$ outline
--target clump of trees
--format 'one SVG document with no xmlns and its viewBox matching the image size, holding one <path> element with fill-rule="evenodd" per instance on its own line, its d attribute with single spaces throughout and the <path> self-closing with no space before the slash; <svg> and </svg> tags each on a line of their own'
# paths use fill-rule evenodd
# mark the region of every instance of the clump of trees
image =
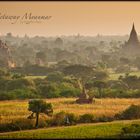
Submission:
<svg viewBox="0 0 140 140">
<path fill-rule="evenodd" d="M 135 98 L 140 97 L 140 77 L 126 73 L 125 76 L 121 76 L 116 80 L 111 80 L 110 81 L 108 72 L 106 69 L 102 70 L 95 67 L 88 66 L 84 65 L 70 65 L 69 66 L 65 66 L 62 70 L 54 69 L 54 71 L 49 70 L 49 71 L 44 70 L 45 73 L 47 73 L 45 78 L 28 78 L 26 75 L 19 72 L 10 71 L 2 69 L 0 71 L 0 100 L 21 99 L 45 98 L 71 97 L 79 97 L 83 93 L 87 95 L 91 98 L 95 97 L 96 98 L 103 98 L 108 97 L 112 98 L 116 97 L 121 98 L 130 98 L 134 97 Z M 30 71 L 34 71 L 34 69 L 30 69 Z"/>
</svg>

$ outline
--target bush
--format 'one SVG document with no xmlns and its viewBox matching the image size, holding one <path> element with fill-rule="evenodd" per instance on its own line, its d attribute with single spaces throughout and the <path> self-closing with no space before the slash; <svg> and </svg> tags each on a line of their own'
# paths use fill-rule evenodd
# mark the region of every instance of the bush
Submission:
<svg viewBox="0 0 140 140">
<path fill-rule="evenodd" d="M 54 115 L 52 119 L 49 121 L 49 125 L 54 126 L 60 126 L 65 124 L 65 112 L 61 111 L 63 112 L 60 112 Z"/>
<path fill-rule="evenodd" d="M 35 125 L 35 121 L 36 120 L 32 119 L 33 120 L 25 118 L 21 118 L 16 120 L 15 120 L 10 123 L 4 123 L 0 124 L 0 132 L 7 132 L 14 131 L 27 130 L 35 128 L 34 123 Z M 42 128 L 47 126 L 46 123 L 46 122 L 43 118 L 40 120 L 39 127 L 40 128 Z"/>
<path fill-rule="evenodd" d="M 15 131 L 19 131 L 21 129 L 19 127 L 12 123 L 5 123 L 7 124 L 2 123 L 4 124 L 0 124 L 0 132 L 6 132 Z"/>
<path fill-rule="evenodd" d="M 132 124 L 126 127 L 123 127 L 121 131 L 121 137 L 124 136 L 122 137 L 132 138 L 136 138 L 140 137 L 140 124 Z M 128 135 L 127 136 L 127 134 L 128 134 Z"/>
<path fill-rule="evenodd" d="M 131 119 L 129 120 L 134 119 L 139 119 L 140 117 L 140 105 L 132 105 L 129 107 L 121 113 L 115 115 L 116 118 L 119 119 Z"/>
<path fill-rule="evenodd" d="M 15 94 L 12 94 L 4 91 L 0 91 L 0 100 L 13 100 L 17 98 Z"/>
<path fill-rule="evenodd" d="M 32 119 L 32 121 L 27 119 L 17 119 L 19 120 L 15 120 L 10 123 L 6 123 L 0 124 L 0 132 L 3 132 L 16 131 L 28 129 L 32 129 L 33 128 L 33 124 L 34 124 Z"/>
<path fill-rule="evenodd" d="M 112 117 L 106 116 L 104 115 L 98 118 L 99 123 L 100 122 L 110 122 L 114 120 L 114 118 Z"/>
<path fill-rule="evenodd" d="M 86 114 L 79 116 L 79 122 L 82 123 L 89 123 L 96 122 L 96 120 L 94 116 L 92 115 L 94 114 Z"/>
<path fill-rule="evenodd" d="M 12 124 L 18 128 L 20 129 L 18 130 L 32 129 L 34 126 L 34 120 L 29 120 L 25 118 L 25 119 L 20 118 L 20 119 L 15 120 Z"/>
<path fill-rule="evenodd" d="M 67 120 L 66 125 L 75 125 L 76 124 L 78 120 L 77 116 L 76 116 L 72 113 L 66 113 L 66 116 Z"/>
<path fill-rule="evenodd" d="M 78 120 L 76 116 L 72 113 L 66 113 L 63 111 L 60 112 L 54 115 L 52 119 L 48 120 L 47 121 L 48 125 L 53 126 L 61 126 L 66 125 L 64 126 L 68 125 L 72 125 L 76 124 L 77 120 Z"/>
</svg>

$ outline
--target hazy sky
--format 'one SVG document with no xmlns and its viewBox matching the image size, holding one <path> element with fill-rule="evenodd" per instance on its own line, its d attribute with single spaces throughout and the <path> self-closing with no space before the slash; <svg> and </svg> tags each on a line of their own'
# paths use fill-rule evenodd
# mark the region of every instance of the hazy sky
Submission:
<svg viewBox="0 0 140 140">
<path fill-rule="evenodd" d="M 43 36 L 64 35 L 71 35 L 79 33 L 83 35 L 97 35 L 98 33 L 104 35 L 122 35 L 129 34 L 132 27 L 132 23 L 135 22 L 136 29 L 139 35 L 140 31 L 140 2 L 49 2 L 0 2 L 0 17 L 5 14 L 8 15 L 22 16 L 26 13 L 32 13 L 32 15 L 43 16 L 52 16 L 52 18 L 48 20 L 44 21 L 40 23 L 35 23 L 27 24 L 18 22 L 14 24 L 11 24 L 10 20 L 0 19 L 0 31 L 0 35 L 6 34 L 7 32 L 11 32 L 15 35 L 22 35 L 27 34 L 31 36 L 39 35 Z"/>
</svg>

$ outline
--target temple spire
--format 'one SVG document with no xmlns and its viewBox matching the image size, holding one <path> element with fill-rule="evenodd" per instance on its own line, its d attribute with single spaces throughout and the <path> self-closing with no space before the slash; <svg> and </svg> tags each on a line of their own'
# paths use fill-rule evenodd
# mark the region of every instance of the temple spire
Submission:
<svg viewBox="0 0 140 140">
<path fill-rule="evenodd" d="M 135 27 L 134 22 L 132 28 L 130 35 L 128 42 L 128 43 L 133 44 L 138 43 L 139 42 L 136 30 L 135 31 Z"/>
<path fill-rule="evenodd" d="M 132 30 L 135 30 L 135 26 L 133 21 L 133 25 Z"/>
</svg>

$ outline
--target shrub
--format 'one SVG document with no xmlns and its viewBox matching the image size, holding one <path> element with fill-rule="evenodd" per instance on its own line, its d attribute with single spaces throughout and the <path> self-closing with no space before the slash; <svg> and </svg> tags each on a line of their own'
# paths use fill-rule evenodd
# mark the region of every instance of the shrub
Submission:
<svg viewBox="0 0 140 140">
<path fill-rule="evenodd" d="M 72 125 L 76 124 L 78 119 L 77 120 L 77 116 L 76 116 L 72 113 L 66 113 L 63 111 L 60 112 L 55 114 L 52 119 L 48 120 L 47 121 L 48 125 L 53 126 L 61 126 L 66 125 L 64 126 L 68 125 Z"/>
<path fill-rule="evenodd" d="M 76 124 L 78 120 L 77 116 L 74 115 L 76 114 L 70 113 L 66 113 L 66 116 L 65 117 L 67 118 L 66 122 L 67 120 L 66 125 L 75 125 Z"/>
<path fill-rule="evenodd" d="M 136 138 L 140 137 L 140 124 L 132 124 L 128 126 L 122 128 L 121 133 L 121 137 L 124 136 L 122 137 L 132 138 Z M 128 134 L 128 135 L 127 136 L 127 134 Z"/>
<path fill-rule="evenodd" d="M 62 112 L 57 113 L 53 116 L 52 120 L 49 121 L 49 125 L 54 126 L 60 126 L 65 124 L 65 112 L 61 111 Z"/>
<path fill-rule="evenodd" d="M 27 119 L 19 119 L 15 120 L 10 123 L 6 123 L 0 124 L 0 132 L 3 132 L 16 131 L 27 129 L 32 129 L 33 127 L 33 119 L 32 121 Z"/>
<path fill-rule="evenodd" d="M 129 107 L 121 113 L 115 115 L 116 118 L 119 119 L 139 119 L 140 117 L 140 105 L 132 105 Z"/>
<path fill-rule="evenodd" d="M 19 131 L 21 129 L 19 127 L 12 123 L 2 123 L 4 124 L 0 124 L 0 132 L 6 132 L 15 131 Z"/>
<path fill-rule="evenodd" d="M 99 123 L 100 122 L 109 122 L 114 120 L 114 118 L 112 117 L 106 116 L 104 115 L 98 118 Z"/>
<path fill-rule="evenodd" d="M 25 77 L 25 75 L 23 74 L 18 73 L 14 73 L 11 78 L 13 79 L 17 79 Z"/>
<path fill-rule="evenodd" d="M 30 120 L 26 118 L 19 118 L 21 119 L 17 119 L 13 121 L 10 123 L 1 123 L 0 126 L 0 132 L 4 132 L 17 131 L 24 130 L 33 129 L 34 127 L 35 120 L 33 119 L 31 120 L 30 118 Z M 46 127 L 46 121 L 42 118 L 40 121 L 39 126 L 37 127 L 41 128 Z"/>
<path fill-rule="evenodd" d="M 21 119 L 18 119 L 11 123 L 18 128 L 20 129 L 18 130 L 32 129 L 34 126 L 34 120 L 29 120 L 25 118 L 26 119 L 19 118 Z"/>
<path fill-rule="evenodd" d="M 12 100 L 16 99 L 16 95 L 14 94 L 8 93 L 10 92 L 0 91 L 0 100 Z"/>
<path fill-rule="evenodd" d="M 79 122 L 82 123 L 91 123 L 96 121 L 95 116 L 94 118 L 93 114 L 85 114 L 80 116 L 79 117 Z"/>
</svg>

